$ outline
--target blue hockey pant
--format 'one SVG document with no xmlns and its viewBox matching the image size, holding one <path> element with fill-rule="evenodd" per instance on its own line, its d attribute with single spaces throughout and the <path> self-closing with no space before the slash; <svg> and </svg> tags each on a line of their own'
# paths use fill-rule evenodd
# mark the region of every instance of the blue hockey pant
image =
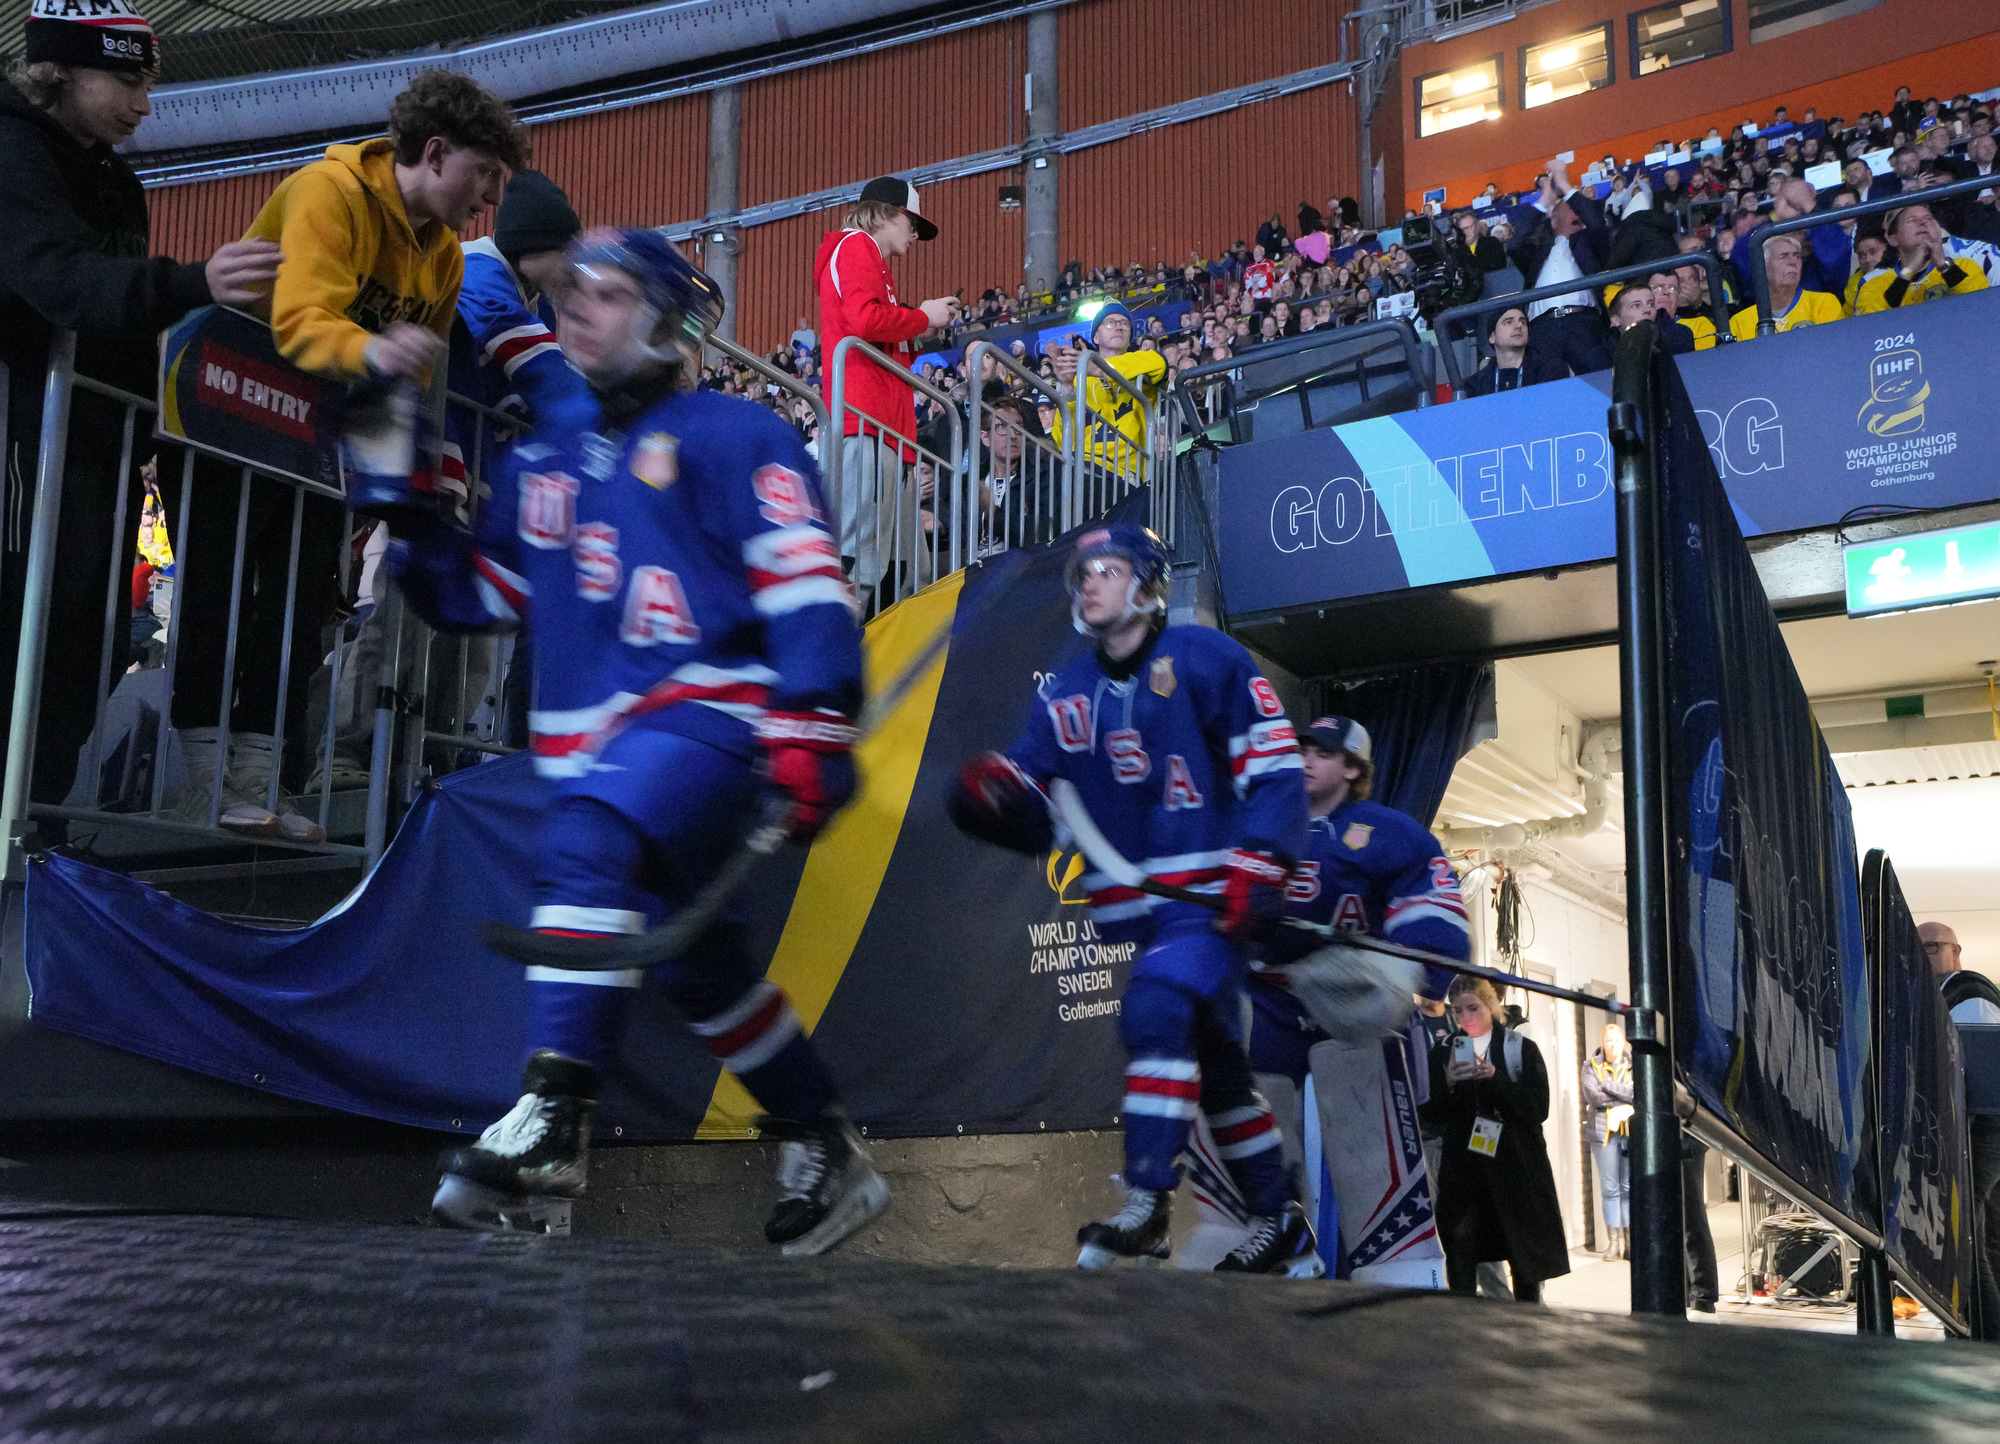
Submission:
<svg viewBox="0 0 2000 1444">
<path fill-rule="evenodd" d="M 758 787 L 751 762 L 722 748 L 667 732 L 634 727 L 606 744 L 590 774 L 561 781 L 542 828 L 533 929 L 568 935 L 637 933 L 684 905 L 739 844 L 742 818 L 755 811 Z M 771 1115 L 794 1119 L 814 1118 L 837 1098 L 832 1081 L 782 990 L 759 976 L 740 919 L 724 914 L 678 959 L 652 971 L 654 978 L 717 1059 Z M 645 975 L 637 971 L 587 973 L 530 966 L 529 1049 L 549 1048 L 604 1070 L 617 1056 L 624 1019 Z"/>
<path fill-rule="evenodd" d="M 1253 1083 L 1243 1049 L 1239 960 L 1234 946 L 1213 931 L 1211 912 L 1170 903 L 1138 925 L 1105 924 L 1105 935 L 1114 940 L 1145 939 L 1120 1009 L 1120 1030 L 1128 1055 L 1127 1084 L 1123 1107 L 1127 1186 L 1173 1190 L 1181 1177 L 1180 1163 L 1197 1110 L 1205 1115 L 1218 1152 L 1246 1203 L 1258 1214 L 1276 1213 L 1289 1198 L 1275 1119 Z"/>
</svg>

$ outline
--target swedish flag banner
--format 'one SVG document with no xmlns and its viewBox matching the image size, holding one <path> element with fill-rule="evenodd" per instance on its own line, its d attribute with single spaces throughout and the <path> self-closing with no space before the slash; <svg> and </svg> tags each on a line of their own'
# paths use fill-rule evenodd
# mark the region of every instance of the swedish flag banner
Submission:
<svg viewBox="0 0 2000 1444">
<path fill-rule="evenodd" d="M 1071 627 L 1061 544 L 971 567 L 888 610 L 867 629 L 870 690 L 900 674 L 942 627 L 953 627 L 948 651 L 861 747 L 862 794 L 806 852 L 785 855 L 742 900 L 743 914 L 871 1137 L 1091 1128 L 1114 1124 L 1123 1085 L 1117 1002 L 1131 967 L 1130 949 L 1102 943 L 1084 916 L 1080 858 L 1064 851 L 1034 862 L 962 838 L 946 818 L 942 800 L 967 754 L 1011 742 L 1035 704 L 1039 677 L 1087 644 Z M 215 918 L 123 877 L 62 857 L 33 863 L 27 893 L 27 958 L 36 1023 L 291 1098 L 422 1127 L 476 1131 L 513 1104 L 525 1042 L 526 992 L 520 969 L 485 950 L 478 936 L 482 920 L 527 918 L 543 789 L 522 756 L 455 773 L 419 799 L 375 873 L 336 910 L 303 930 L 262 929 Z M 746 1136 L 756 1108 L 690 1035 L 657 988 L 647 986 L 634 1012 L 602 1109 L 603 1136 L 632 1140 Z M 1139 520 L 1148 497 L 1138 492 L 1125 504 Z"/>
</svg>

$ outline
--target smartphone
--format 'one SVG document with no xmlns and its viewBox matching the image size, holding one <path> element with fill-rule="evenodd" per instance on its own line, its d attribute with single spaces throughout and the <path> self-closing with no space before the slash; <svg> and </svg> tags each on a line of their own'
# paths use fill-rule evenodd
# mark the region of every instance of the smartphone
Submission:
<svg viewBox="0 0 2000 1444">
<path fill-rule="evenodd" d="M 1476 1064 L 1476 1055 L 1473 1037 L 1465 1034 L 1458 1034 L 1453 1041 L 1452 1063 L 1470 1066 Z"/>
</svg>

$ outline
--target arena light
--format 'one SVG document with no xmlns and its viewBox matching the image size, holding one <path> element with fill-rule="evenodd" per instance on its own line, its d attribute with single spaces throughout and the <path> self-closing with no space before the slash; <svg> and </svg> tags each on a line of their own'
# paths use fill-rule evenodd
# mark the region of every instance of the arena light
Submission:
<svg viewBox="0 0 2000 1444">
<path fill-rule="evenodd" d="M 1452 90 L 1455 95 L 1464 96 L 1476 93 L 1488 87 L 1488 80 L 1482 73 L 1474 72 L 1462 76 L 1453 81 Z"/>
<path fill-rule="evenodd" d="M 1087 323 L 1094 320 L 1097 315 L 1108 302 L 1101 300 L 1083 303 L 1079 305 L 1075 313 L 1074 319 Z"/>
<path fill-rule="evenodd" d="M 1565 47 L 1547 53 L 1541 59 L 1541 68 L 1545 71 L 1571 66 L 1577 63 L 1579 53 L 1575 48 Z"/>
</svg>

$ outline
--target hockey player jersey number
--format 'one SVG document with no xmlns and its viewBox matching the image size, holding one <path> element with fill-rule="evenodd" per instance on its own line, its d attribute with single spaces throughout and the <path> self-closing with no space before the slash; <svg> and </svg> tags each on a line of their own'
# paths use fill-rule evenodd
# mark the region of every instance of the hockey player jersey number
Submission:
<svg viewBox="0 0 2000 1444">
<path fill-rule="evenodd" d="M 632 572 L 625 611 L 620 629 L 621 640 L 633 646 L 649 646 L 661 643 L 684 645 L 699 641 L 702 631 L 695 621 L 678 577 L 674 572 L 657 566 L 640 566 Z"/>
<path fill-rule="evenodd" d="M 804 477 L 797 472 L 778 464 L 766 464 L 753 473 L 752 484 L 764 518 L 781 527 L 822 520 Z"/>
</svg>

